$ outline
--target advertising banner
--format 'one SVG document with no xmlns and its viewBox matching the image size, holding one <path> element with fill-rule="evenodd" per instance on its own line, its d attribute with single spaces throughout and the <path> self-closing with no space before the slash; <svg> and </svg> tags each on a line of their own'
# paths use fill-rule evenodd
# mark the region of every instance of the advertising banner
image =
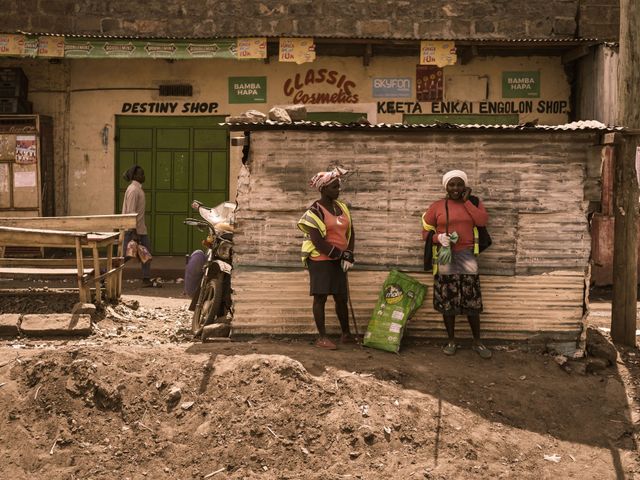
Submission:
<svg viewBox="0 0 640 480">
<path fill-rule="evenodd" d="M 315 50 L 315 46 L 313 38 L 280 38 L 279 45 L 279 62 L 293 62 L 300 64 L 314 61 L 316 57 Z"/>
<path fill-rule="evenodd" d="M 412 82 L 410 77 L 386 77 L 382 78 L 372 78 L 372 96 L 375 98 L 410 98 L 412 95 Z"/>
<path fill-rule="evenodd" d="M 163 58 L 182 59 L 205 58 L 236 58 L 236 51 L 237 45 L 235 40 L 221 39 L 205 41 L 181 41 L 125 40 L 95 40 L 65 39 L 64 50 L 64 56 L 71 58 Z"/>
<path fill-rule="evenodd" d="M 418 65 L 416 72 L 416 97 L 418 102 L 427 102 L 442 101 L 444 94 L 444 77 L 442 68 L 434 65 Z"/>
<path fill-rule="evenodd" d="M 267 83 L 267 77 L 229 77 L 229 104 L 235 104 L 258 103 L 266 103 Z"/>
<path fill-rule="evenodd" d="M 456 64 L 457 59 L 455 43 L 451 41 L 421 41 L 420 50 L 420 65 L 434 65 L 441 67 Z"/>
<path fill-rule="evenodd" d="M 519 72 L 502 72 L 502 94 L 503 98 L 540 98 L 540 71 L 521 71 Z"/>
<path fill-rule="evenodd" d="M 267 57 L 267 41 L 266 37 L 262 37 L 258 38 L 237 38 L 237 59 L 263 59 Z"/>
</svg>

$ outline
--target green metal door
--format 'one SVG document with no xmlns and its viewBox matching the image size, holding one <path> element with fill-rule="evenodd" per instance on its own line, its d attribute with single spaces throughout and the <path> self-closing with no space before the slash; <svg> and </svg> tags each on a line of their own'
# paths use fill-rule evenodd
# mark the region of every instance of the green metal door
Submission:
<svg viewBox="0 0 640 480">
<path fill-rule="evenodd" d="M 187 216 L 199 216 L 190 207 L 191 201 L 196 198 L 208 206 L 214 206 L 228 199 L 229 153 L 229 137 L 227 128 L 218 125 L 225 120 L 223 116 L 192 117 L 116 116 L 116 212 L 121 211 L 124 194 L 128 184 L 121 176 L 132 164 L 141 165 L 145 171 L 146 180 L 143 186 L 146 193 L 146 222 L 151 238 L 153 255 L 182 255 L 200 247 L 203 234 L 182 223 Z"/>
</svg>

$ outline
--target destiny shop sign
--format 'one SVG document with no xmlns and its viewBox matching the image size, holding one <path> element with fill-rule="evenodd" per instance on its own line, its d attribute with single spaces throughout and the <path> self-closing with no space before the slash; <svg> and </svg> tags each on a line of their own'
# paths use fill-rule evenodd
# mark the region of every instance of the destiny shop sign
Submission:
<svg viewBox="0 0 640 480">
<path fill-rule="evenodd" d="M 121 113 L 136 113 L 140 114 L 157 113 L 172 113 L 188 114 L 207 113 L 209 114 L 218 112 L 219 103 L 215 102 L 129 102 L 122 103 Z"/>
</svg>

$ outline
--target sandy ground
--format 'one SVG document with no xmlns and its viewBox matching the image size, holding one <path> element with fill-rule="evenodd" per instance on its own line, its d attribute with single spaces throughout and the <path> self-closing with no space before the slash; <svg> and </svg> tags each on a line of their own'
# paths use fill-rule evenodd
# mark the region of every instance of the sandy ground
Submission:
<svg viewBox="0 0 640 480">
<path fill-rule="evenodd" d="M 616 479 L 640 477 L 640 458 L 637 447 L 640 431 L 640 351 L 620 348 L 616 365 L 594 373 L 582 374 L 585 360 L 573 362 L 571 370 L 559 366 L 551 353 L 529 351 L 514 345 L 496 347 L 493 360 L 485 361 L 466 348 L 446 358 L 435 344 L 411 344 L 397 355 L 356 346 L 343 346 L 335 352 L 316 349 L 309 340 L 261 338 L 244 341 L 193 343 L 189 332 L 190 314 L 179 284 L 166 284 L 164 289 L 142 289 L 137 282 L 128 282 L 122 304 L 100 311 L 94 335 L 83 339 L 2 339 L 0 345 L 0 477 L 11 479 L 301 479 L 456 479 L 499 478 L 554 479 Z M 75 294 L 40 292 L 21 297 L 0 297 L 2 311 L 60 312 L 75 302 Z"/>
</svg>

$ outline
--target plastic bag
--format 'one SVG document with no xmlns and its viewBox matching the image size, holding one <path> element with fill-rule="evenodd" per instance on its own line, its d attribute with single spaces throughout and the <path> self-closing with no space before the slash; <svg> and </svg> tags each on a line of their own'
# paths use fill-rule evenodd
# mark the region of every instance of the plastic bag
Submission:
<svg viewBox="0 0 640 480">
<path fill-rule="evenodd" d="M 426 293 L 426 286 L 408 275 L 394 270 L 390 273 L 385 281 L 365 334 L 363 344 L 369 347 L 396 353 L 399 351 L 402 338 L 407 322 L 415 313 L 422 304 Z"/>
<path fill-rule="evenodd" d="M 137 255 L 139 259 L 142 263 L 146 263 L 152 259 L 152 256 L 148 249 L 144 245 L 140 244 L 138 244 L 137 251 Z"/>
<path fill-rule="evenodd" d="M 135 240 L 130 240 L 127 244 L 126 249 L 125 256 L 128 260 L 128 258 L 133 258 L 138 256 L 138 242 Z"/>
</svg>

